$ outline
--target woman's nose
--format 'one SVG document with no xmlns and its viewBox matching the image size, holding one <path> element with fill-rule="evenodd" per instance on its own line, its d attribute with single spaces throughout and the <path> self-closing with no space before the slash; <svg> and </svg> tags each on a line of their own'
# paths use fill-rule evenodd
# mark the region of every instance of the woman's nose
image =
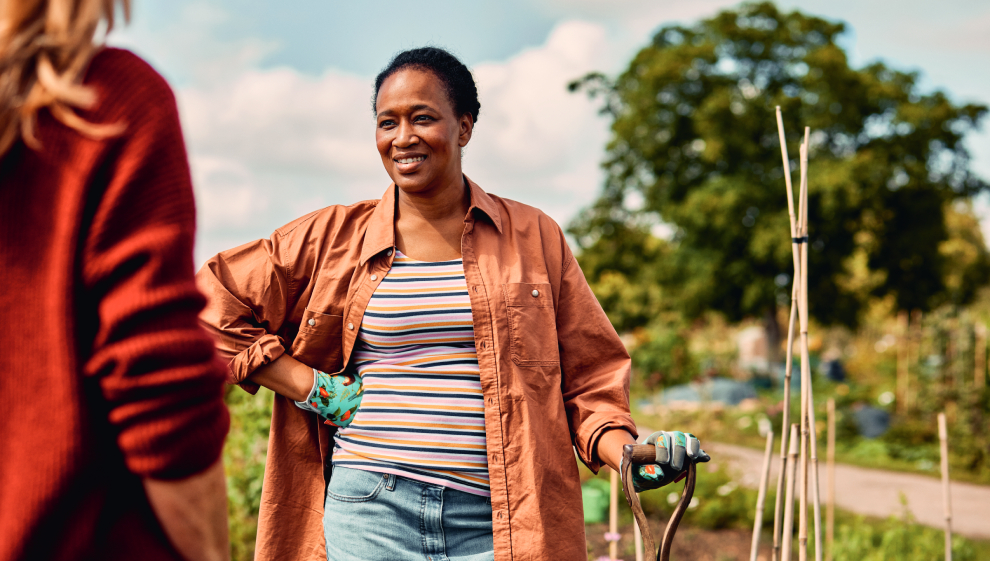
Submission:
<svg viewBox="0 0 990 561">
<path fill-rule="evenodd" d="M 415 144 L 419 141 L 412 128 L 410 123 L 405 122 L 401 122 L 398 127 L 398 129 L 394 144 L 401 147 L 407 146 Z"/>
</svg>

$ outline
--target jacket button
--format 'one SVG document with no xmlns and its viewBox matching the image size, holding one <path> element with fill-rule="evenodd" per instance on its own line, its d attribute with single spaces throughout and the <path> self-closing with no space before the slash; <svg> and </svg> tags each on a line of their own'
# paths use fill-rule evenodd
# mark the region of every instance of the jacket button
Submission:
<svg viewBox="0 0 990 561">
<path fill-rule="evenodd" d="M 372 281 L 376 281 L 378 277 L 374 274 L 373 273 L 370 277 L 371 282 Z"/>
<path fill-rule="evenodd" d="M 353 331 L 354 327 L 353 323 L 348 323 L 348 329 Z"/>
<path fill-rule="evenodd" d="M 539 295 L 539 291 L 534 289 L 531 294 L 532 294 L 533 297 L 538 297 Z"/>
<path fill-rule="evenodd" d="M 389 249 L 386 254 L 388 256 L 392 256 L 393 252 L 393 250 L 391 249 Z"/>
<path fill-rule="evenodd" d="M 307 323 L 311 326 L 315 326 L 316 322 L 315 319 L 311 319 L 313 318 L 309 319 Z"/>
</svg>

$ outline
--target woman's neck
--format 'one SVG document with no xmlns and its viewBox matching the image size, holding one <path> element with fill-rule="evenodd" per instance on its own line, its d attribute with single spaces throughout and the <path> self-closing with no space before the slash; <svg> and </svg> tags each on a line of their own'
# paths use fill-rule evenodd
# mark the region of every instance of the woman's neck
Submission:
<svg viewBox="0 0 990 561">
<path fill-rule="evenodd" d="M 464 227 L 463 221 L 470 205 L 470 194 L 463 176 L 458 176 L 458 181 L 448 182 L 442 188 L 416 193 L 408 193 L 398 188 L 395 227 L 396 245 L 401 252 L 414 259 L 422 261 L 437 261 L 457 258 L 461 257 L 461 238 Z"/>
<path fill-rule="evenodd" d="M 400 216 L 415 217 L 431 222 L 455 219 L 460 222 L 468 210 L 470 203 L 470 195 L 462 175 L 458 174 L 454 180 L 448 181 L 441 187 L 418 192 L 409 193 L 400 188 L 397 191 L 398 206 L 397 210 Z"/>
</svg>

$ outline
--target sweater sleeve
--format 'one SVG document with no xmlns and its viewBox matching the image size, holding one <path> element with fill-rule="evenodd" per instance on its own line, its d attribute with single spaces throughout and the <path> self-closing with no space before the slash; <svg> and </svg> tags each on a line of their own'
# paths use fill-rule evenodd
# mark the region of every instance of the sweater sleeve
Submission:
<svg viewBox="0 0 990 561">
<path fill-rule="evenodd" d="M 95 59 L 90 71 L 111 120 L 124 122 L 127 128 L 121 137 L 110 140 L 104 170 L 94 183 L 91 226 L 83 232 L 81 271 L 83 290 L 79 300 L 92 308 L 98 322 L 84 374 L 97 378 L 127 467 L 140 476 L 170 480 L 200 472 L 219 458 L 230 421 L 223 399 L 223 367 L 217 358 L 210 337 L 198 324 L 197 315 L 206 301 L 195 286 L 193 259 L 195 217 L 192 185 L 174 97 L 164 80 L 141 60 L 122 50 Z"/>
</svg>

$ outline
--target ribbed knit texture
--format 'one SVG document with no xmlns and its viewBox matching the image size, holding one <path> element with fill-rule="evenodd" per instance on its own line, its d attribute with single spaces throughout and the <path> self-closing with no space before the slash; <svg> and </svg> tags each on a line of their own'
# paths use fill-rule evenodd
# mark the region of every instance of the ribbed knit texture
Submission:
<svg viewBox="0 0 990 561">
<path fill-rule="evenodd" d="M 121 137 L 100 141 L 89 139 L 59 123 L 43 110 L 36 133 L 44 147 L 37 152 L 18 142 L 0 161 L 0 341 L 0 364 L 0 561 L 19 559 L 178 559 L 150 511 L 139 477 L 181 478 L 201 471 L 218 459 L 230 420 L 221 398 L 225 370 L 215 357 L 211 339 L 198 325 L 196 315 L 206 302 L 195 287 L 192 254 L 195 222 L 193 192 L 174 98 L 166 82 L 142 60 L 125 51 L 107 48 L 93 59 L 85 81 L 99 94 L 99 106 L 81 116 L 95 123 L 123 122 L 128 127 Z"/>
<path fill-rule="evenodd" d="M 364 385 L 364 396 L 352 423 L 337 432 L 333 465 L 397 475 L 482 496 L 490 497 L 483 398 L 470 302 L 462 261 L 424 262 L 414 260 L 397 251 L 391 268 L 375 291 L 364 314 L 353 362 Z"/>
</svg>

